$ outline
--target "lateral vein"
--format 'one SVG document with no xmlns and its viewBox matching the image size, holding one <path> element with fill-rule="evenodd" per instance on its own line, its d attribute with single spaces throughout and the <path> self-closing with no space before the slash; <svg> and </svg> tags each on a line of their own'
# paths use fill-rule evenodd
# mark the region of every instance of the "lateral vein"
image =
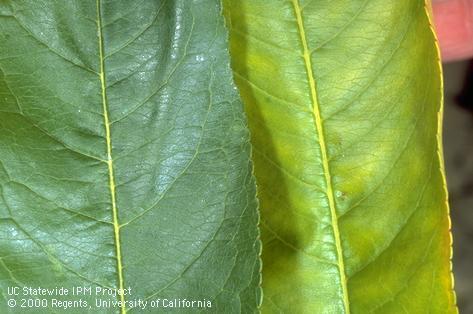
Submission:
<svg viewBox="0 0 473 314">
<path fill-rule="evenodd" d="M 335 204 L 331 177 L 328 159 L 323 126 L 316 90 L 316 85 L 312 69 L 311 54 L 307 42 L 299 0 L 292 0 L 298 26 L 299 33 L 303 48 L 303 56 L 310 89 L 312 104 L 312 112 L 315 123 L 316 130 L 319 137 L 318 141 L 320 146 L 322 162 L 326 184 L 326 193 L 329 205 L 331 216 L 331 222 L 335 240 L 335 244 L 337 252 L 337 259 L 340 277 L 344 308 L 346 313 L 350 313 L 347 285 L 347 281 L 342 250 L 341 241 Z"/>
<path fill-rule="evenodd" d="M 122 258 L 120 239 L 120 231 L 116 198 L 116 188 L 112 153 L 111 132 L 110 127 L 109 112 L 106 91 L 104 55 L 104 48 L 102 28 L 101 0 L 96 0 L 97 12 L 97 23 L 99 42 L 100 72 L 99 74 L 101 86 L 102 101 L 104 121 L 106 139 L 107 153 L 107 158 L 106 162 L 108 166 L 109 180 L 109 187 L 111 196 L 112 210 L 112 218 L 116 251 L 117 269 L 119 289 L 124 289 Z M 126 314 L 125 299 L 124 294 L 120 292 L 119 296 L 122 304 L 121 309 L 121 314 Z"/>
</svg>

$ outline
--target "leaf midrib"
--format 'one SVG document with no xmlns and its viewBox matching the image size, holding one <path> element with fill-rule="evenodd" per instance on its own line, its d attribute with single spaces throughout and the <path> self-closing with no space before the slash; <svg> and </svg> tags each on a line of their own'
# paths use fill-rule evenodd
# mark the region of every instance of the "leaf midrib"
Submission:
<svg viewBox="0 0 473 314">
<path fill-rule="evenodd" d="M 120 227 L 118 217 L 118 211 L 116 199 L 116 188 L 114 170 L 112 152 L 111 134 L 106 87 L 105 72 L 105 60 L 103 36 L 102 27 L 101 0 L 96 0 L 97 12 L 97 21 L 99 50 L 99 58 L 100 70 L 99 74 L 101 86 L 102 105 L 107 149 L 107 158 L 106 162 L 108 167 L 109 179 L 109 188 L 111 197 L 112 209 L 112 219 L 116 252 L 118 282 L 120 291 L 124 291 L 123 269 L 122 264 L 122 257 L 120 241 Z M 126 314 L 125 298 L 123 293 L 119 293 L 120 300 L 122 304 L 121 309 L 121 314 Z"/>
<path fill-rule="evenodd" d="M 331 223 L 333 230 L 335 240 L 335 244 L 337 252 L 337 262 L 339 270 L 341 289 L 342 289 L 344 309 L 346 313 L 350 313 L 346 276 L 339 229 L 331 177 L 330 169 L 328 159 L 324 133 L 323 123 L 320 112 L 316 89 L 316 85 L 313 73 L 309 47 L 308 47 L 302 15 L 302 11 L 298 0 L 292 0 L 297 22 L 298 30 L 303 49 L 303 56 L 309 85 L 312 104 L 312 112 L 316 130 L 318 137 L 318 142 L 320 147 L 323 170 L 326 183 L 326 194 L 329 205 L 331 217 Z"/>
</svg>

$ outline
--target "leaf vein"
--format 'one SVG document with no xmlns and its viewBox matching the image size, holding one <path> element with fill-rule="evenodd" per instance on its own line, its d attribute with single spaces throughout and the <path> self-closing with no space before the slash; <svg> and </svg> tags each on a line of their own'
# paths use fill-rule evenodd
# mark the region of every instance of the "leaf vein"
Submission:
<svg viewBox="0 0 473 314">
<path fill-rule="evenodd" d="M 297 25 L 303 50 L 303 55 L 312 103 L 313 117 L 314 118 L 316 131 L 318 135 L 318 142 L 320 147 L 322 163 L 326 185 L 326 193 L 330 210 L 331 222 L 337 255 L 337 260 L 340 279 L 341 290 L 343 299 L 344 310 L 350 314 L 349 300 L 347 288 L 346 269 L 345 271 L 344 259 L 342 251 L 342 246 L 338 223 L 335 201 L 329 164 L 327 153 L 327 148 L 325 142 L 324 128 L 316 92 L 316 86 L 312 66 L 310 50 L 308 46 L 302 14 L 299 2 L 299 0 L 292 0 L 296 18 Z"/>
</svg>

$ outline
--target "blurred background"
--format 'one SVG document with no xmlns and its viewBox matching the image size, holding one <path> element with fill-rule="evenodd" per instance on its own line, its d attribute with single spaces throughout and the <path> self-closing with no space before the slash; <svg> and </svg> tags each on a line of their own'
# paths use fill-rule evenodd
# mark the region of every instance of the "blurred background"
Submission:
<svg viewBox="0 0 473 314">
<path fill-rule="evenodd" d="M 444 133 L 444 150 L 452 220 L 454 245 L 453 262 L 457 300 L 460 313 L 465 314 L 473 314 L 473 178 L 473 61 L 463 61 L 444 64 L 445 98 Z"/>
</svg>

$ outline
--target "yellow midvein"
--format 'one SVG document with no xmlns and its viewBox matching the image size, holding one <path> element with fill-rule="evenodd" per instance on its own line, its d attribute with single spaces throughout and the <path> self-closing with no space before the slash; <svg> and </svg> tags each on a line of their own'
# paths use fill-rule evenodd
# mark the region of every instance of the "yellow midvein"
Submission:
<svg viewBox="0 0 473 314">
<path fill-rule="evenodd" d="M 123 271 L 120 241 L 120 234 L 118 216 L 116 197 L 114 171 L 112 153 L 111 135 L 106 90 L 104 63 L 104 54 L 103 39 L 101 17 L 101 5 L 100 0 L 96 0 L 97 10 L 97 22 L 99 41 L 100 72 L 99 75 L 100 76 L 102 100 L 107 150 L 107 161 L 109 177 L 109 187 L 111 196 L 112 208 L 112 215 L 116 250 L 117 268 L 119 289 L 124 289 Z M 124 305 L 125 298 L 123 293 L 120 293 L 120 300 L 122 304 L 121 311 L 122 314 L 126 314 L 126 308 Z"/>
<path fill-rule="evenodd" d="M 321 117 L 316 91 L 316 84 L 313 74 L 309 47 L 308 49 L 307 38 L 305 32 L 299 0 L 292 0 L 296 16 L 300 36 L 303 48 L 303 56 L 311 93 L 313 114 L 315 122 L 316 130 L 318 134 L 324 173 L 327 187 L 326 195 L 328 199 L 331 215 L 331 219 L 337 253 L 338 264 L 345 311 L 346 313 L 350 313 L 347 286 L 347 282 L 341 244 L 337 215 L 335 207 L 334 195 L 333 190 L 327 154 L 327 149 L 324 136 L 323 123 Z"/>
</svg>

